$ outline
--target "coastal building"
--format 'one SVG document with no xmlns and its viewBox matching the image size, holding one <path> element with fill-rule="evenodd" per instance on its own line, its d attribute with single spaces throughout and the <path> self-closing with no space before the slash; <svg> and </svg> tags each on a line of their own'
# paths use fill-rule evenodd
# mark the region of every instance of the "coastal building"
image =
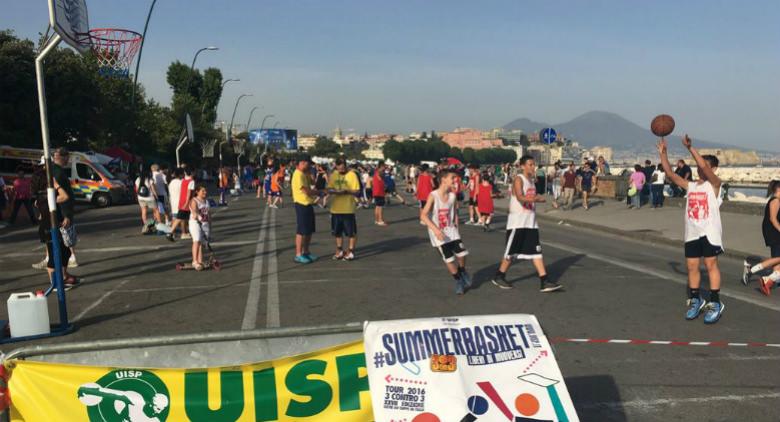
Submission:
<svg viewBox="0 0 780 422">
<path fill-rule="evenodd" d="M 311 135 L 307 134 L 305 135 L 300 135 L 298 138 L 298 147 L 307 150 L 310 148 L 314 147 L 315 144 L 318 137 L 317 135 Z"/>
<path fill-rule="evenodd" d="M 591 148 L 582 150 L 582 157 L 593 157 L 594 159 L 600 156 L 604 157 L 605 160 L 609 163 L 611 163 L 613 158 L 613 148 L 609 147 L 596 146 Z"/>
<path fill-rule="evenodd" d="M 442 134 L 443 141 L 452 147 L 456 147 L 462 150 L 466 148 L 471 148 L 476 150 L 480 149 L 501 147 L 503 144 L 501 140 L 496 138 L 485 137 L 484 133 L 476 129 L 468 128 L 458 128 L 451 132 L 446 132 Z"/>
<path fill-rule="evenodd" d="M 362 151 L 363 156 L 367 159 L 372 160 L 377 160 L 377 161 L 386 159 L 384 157 L 384 156 L 383 152 L 381 148 L 371 147 L 367 149 Z"/>
<path fill-rule="evenodd" d="M 756 151 L 743 151 L 735 149 L 712 149 L 700 148 L 699 150 L 700 154 L 705 155 L 707 154 L 716 156 L 719 160 L 721 166 L 740 166 L 738 165 L 752 166 L 760 164 L 761 160 Z"/>
</svg>

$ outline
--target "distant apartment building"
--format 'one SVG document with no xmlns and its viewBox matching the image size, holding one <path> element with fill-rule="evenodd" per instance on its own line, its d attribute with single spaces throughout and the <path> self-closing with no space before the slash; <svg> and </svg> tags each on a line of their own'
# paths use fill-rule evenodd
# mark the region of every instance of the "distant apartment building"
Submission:
<svg viewBox="0 0 780 422">
<path fill-rule="evenodd" d="M 595 159 L 601 156 L 609 163 L 611 163 L 613 159 L 613 149 L 610 147 L 596 146 L 591 148 L 583 150 L 582 155 L 583 158 L 587 157 L 591 157 Z"/>
<path fill-rule="evenodd" d="M 458 128 L 451 132 L 446 132 L 442 134 L 443 141 L 452 147 L 458 148 L 462 150 L 466 148 L 471 148 L 476 150 L 480 149 L 501 147 L 503 144 L 501 140 L 497 138 L 485 137 L 485 133 L 476 129 L 468 128 Z"/>
<path fill-rule="evenodd" d="M 316 141 L 318 137 L 317 135 L 300 135 L 298 138 L 298 147 L 307 150 L 315 146 Z"/>
<path fill-rule="evenodd" d="M 720 166 L 737 165 L 756 165 L 761 163 L 761 160 L 756 151 L 743 151 L 735 149 L 713 149 L 699 148 L 699 153 L 703 155 L 707 154 L 716 156 L 718 158 Z"/>
<path fill-rule="evenodd" d="M 367 149 L 362 151 L 363 156 L 367 159 L 372 160 L 385 160 L 383 152 L 381 148 L 371 147 Z"/>
<path fill-rule="evenodd" d="M 497 138 L 507 142 L 511 144 L 515 144 L 519 143 L 524 135 L 524 131 L 517 129 L 508 130 L 503 128 L 495 128 L 491 130 L 484 133 L 487 138 Z"/>
</svg>

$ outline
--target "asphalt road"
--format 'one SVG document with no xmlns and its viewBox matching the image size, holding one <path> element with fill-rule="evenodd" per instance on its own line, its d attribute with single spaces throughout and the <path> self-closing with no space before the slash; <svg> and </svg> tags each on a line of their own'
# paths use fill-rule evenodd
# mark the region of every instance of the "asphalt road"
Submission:
<svg viewBox="0 0 780 422">
<path fill-rule="evenodd" d="M 140 220 L 136 205 L 84 211 L 77 215 L 80 230 L 79 267 L 72 272 L 84 278 L 84 285 L 67 293 L 69 311 L 78 328 L 74 334 L 44 341 L 48 343 L 283 326 L 298 326 L 413 317 L 507 313 L 537 314 L 549 338 L 577 338 L 780 343 L 780 297 L 765 297 L 738 282 L 742 263 L 729 257 L 721 260 L 725 283 L 721 295 L 727 308 L 720 323 L 706 327 L 701 320 L 684 321 L 685 271 L 681 248 L 647 243 L 585 229 L 543 222 L 541 233 L 548 273 L 566 287 L 561 293 L 539 294 L 537 277 L 529 263 L 515 264 L 508 274 L 513 290 L 501 290 L 489 283 L 503 249 L 503 216 L 497 216 L 492 233 L 473 227 L 461 228 L 465 244 L 469 250 L 468 265 L 477 285 L 464 296 L 455 296 L 451 279 L 417 219 L 417 209 L 395 205 L 385 208 L 390 227 L 373 226 L 372 211 L 359 210 L 358 260 L 340 263 L 328 259 L 333 250 L 327 210 L 318 210 L 313 252 L 323 259 L 306 267 L 293 263 L 294 212 L 287 204 L 280 210 L 267 210 L 252 196 L 242 196 L 216 212 L 213 225 L 214 246 L 224 269 L 219 272 L 175 271 L 175 263 L 189 261 L 190 241 L 170 243 L 161 236 L 140 236 Z M 556 343 L 555 354 L 582 421 L 780 421 L 780 349 L 764 347 L 720 347 L 606 343 L 587 344 Z M 33 228 L 0 231 L 0 290 L 5 298 L 11 293 L 46 288 L 46 275 L 29 267 L 44 255 Z M 5 301 L 0 302 L 0 315 L 6 315 Z M 56 309 L 52 303 L 51 316 L 56 320 Z M 20 345 L 2 346 L 4 352 Z"/>
</svg>

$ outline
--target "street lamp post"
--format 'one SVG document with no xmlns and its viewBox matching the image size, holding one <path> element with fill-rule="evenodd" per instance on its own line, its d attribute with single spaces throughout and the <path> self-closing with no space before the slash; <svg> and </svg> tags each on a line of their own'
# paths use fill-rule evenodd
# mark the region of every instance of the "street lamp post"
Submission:
<svg viewBox="0 0 780 422">
<path fill-rule="evenodd" d="M 260 108 L 262 108 L 258 106 L 254 106 L 250 112 L 248 120 L 246 125 L 247 139 L 248 141 L 249 135 L 249 130 L 251 122 L 254 112 Z M 243 150 L 238 154 L 237 159 L 237 168 L 240 167 L 240 159 L 243 154 L 244 156 L 244 150 Z"/>
<path fill-rule="evenodd" d="M 251 94 L 241 94 L 237 99 L 234 108 L 230 123 L 227 130 L 226 137 L 225 141 L 221 142 L 219 148 L 219 153 L 220 169 L 222 166 L 222 144 L 230 141 L 232 134 L 232 129 L 236 112 L 241 99 L 245 97 L 254 96 Z"/>
<path fill-rule="evenodd" d="M 141 42 L 138 54 L 134 76 L 131 94 L 131 106 L 134 106 L 134 99 L 138 77 L 140 64 L 143 50 L 146 38 L 147 31 L 150 19 L 155 5 L 157 0 L 153 0 L 148 13 L 142 35 Z"/>
<path fill-rule="evenodd" d="M 262 131 L 267 118 L 276 117 L 272 114 L 269 114 L 265 116 L 264 117 L 262 121 L 260 130 Z M 265 155 L 267 154 L 268 146 L 268 141 L 267 139 L 264 143 L 264 151 L 263 155 Z"/>
<path fill-rule="evenodd" d="M 189 89 L 192 78 L 194 71 L 194 66 L 196 62 L 198 56 L 201 52 L 206 51 L 214 51 L 219 49 L 218 47 L 208 46 L 210 47 L 205 47 L 198 50 L 193 58 L 192 65 L 191 63 L 190 71 L 184 93 L 189 96 Z M 178 152 L 180 149 L 188 139 L 185 135 L 187 130 L 186 127 L 182 131 L 179 140 L 176 147 L 177 159 L 177 167 L 180 167 L 180 163 L 178 159 Z M 185 116 L 189 116 L 189 112 L 185 112 Z M 194 142 L 194 139 L 189 139 L 190 142 Z"/>
<path fill-rule="evenodd" d="M 224 90 L 224 87 L 230 82 L 238 82 L 241 80 L 239 79 L 227 79 L 223 81 L 221 85 L 222 90 Z M 201 110 L 202 115 L 205 111 L 205 108 L 206 104 L 204 103 L 202 107 L 202 112 Z M 215 110 L 219 103 L 219 98 L 217 101 L 217 104 L 215 104 Z"/>
</svg>

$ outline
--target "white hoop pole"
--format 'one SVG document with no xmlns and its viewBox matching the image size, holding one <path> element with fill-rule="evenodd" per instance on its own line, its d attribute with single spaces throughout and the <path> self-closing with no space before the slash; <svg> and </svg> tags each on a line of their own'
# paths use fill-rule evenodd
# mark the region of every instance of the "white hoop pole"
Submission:
<svg viewBox="0 0 780 422">
<path fill-rule="evenodd" d="M 67 308 L 63 283 L 63 265 L 61 256 L 57 215 L 56 211 L 57 207 L 55 192 L 53 186 L 50 162 L 50 135 L 49 130 L 43 65 L 45 57 L 61 43 L 61 36 L 56 33 L 54 35 L 36 57 L 35 63 L 41 130 L 43 148 L 47 182 L 47 199 L 50 216 L 50 235 L 52 239 L 52 251 L 54 256 L 49 258 L 54 260 L 54 272 L 52 276 L 53 285 L 57 287 L 57 293 L 60 323 L 60 329 L 64 331 L 69 328 Z"/>
<path fill-rule="evenodd" d="M 178 143 L 175 151 L 176 157 L 177 168 L 181 168 L 180 159 L 180 154 L 179 152 L 182 146 L 187 142 L 188 138 L 185 134 L 185 130 L 183 130 L 181 136 L 180 134 L 180 139 L 179 143 Z"/>
</svg>

